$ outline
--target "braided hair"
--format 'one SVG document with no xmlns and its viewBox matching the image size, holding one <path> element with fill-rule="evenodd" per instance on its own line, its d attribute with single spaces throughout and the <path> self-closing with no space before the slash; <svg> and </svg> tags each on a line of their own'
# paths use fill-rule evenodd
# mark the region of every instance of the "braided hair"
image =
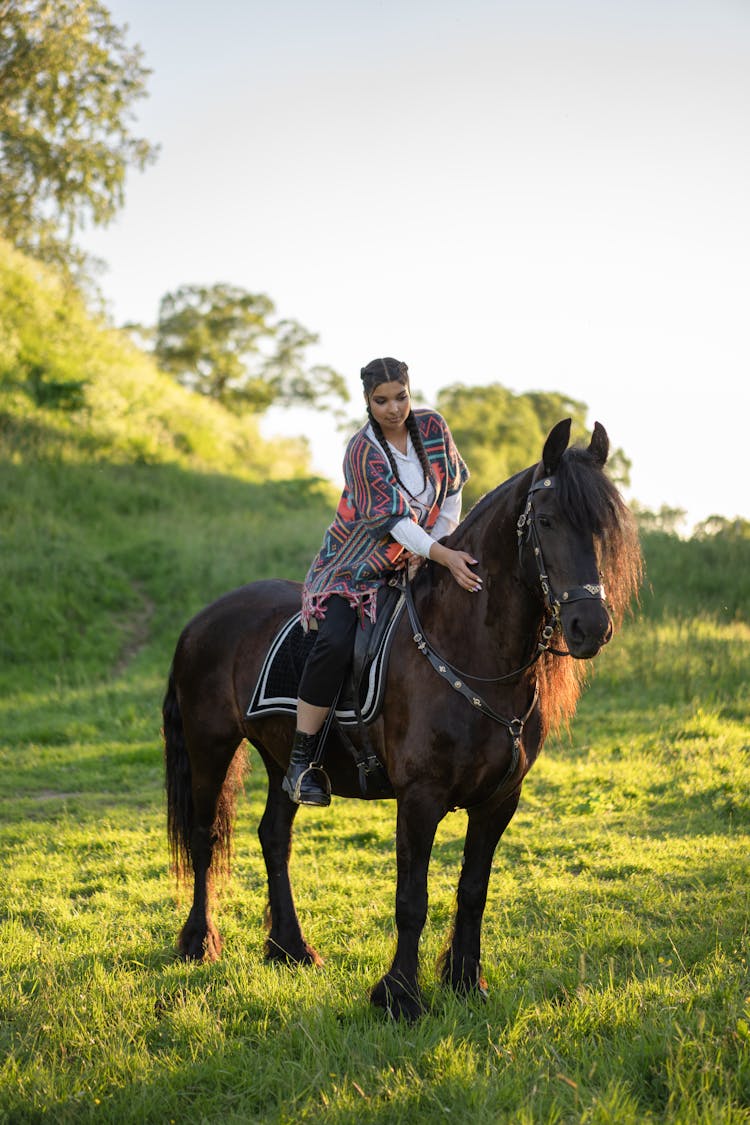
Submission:
<svg viewBox="0 0 750 1125">
<path fill-rule="evenodd" d="M 401 480 L 392 451 L 379 423 L 373 415 L 370 405 L 370 396 L 380 384 L 396 381 L 409 390 L 408 368 L 407 364 L 390 357 L 374 359 L 361 369 L 360 375 L 367 400 L 367 414 L 374 433 L 385 452 L 392 471 L 400 486 L 414 499 L 413 495 Z M 425 489 L 432 478 L 432 472 L 414 412 L 411 408 L 405 422 L 408 432 L 422 468 Z"/>
</svg>

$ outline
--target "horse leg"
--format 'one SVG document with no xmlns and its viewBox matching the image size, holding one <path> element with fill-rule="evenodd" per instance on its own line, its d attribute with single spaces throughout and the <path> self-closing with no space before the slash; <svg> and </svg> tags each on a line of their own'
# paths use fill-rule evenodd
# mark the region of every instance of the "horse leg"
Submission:
<svg viewBox="0 0 750 1125">
<path fill-rule="evenodd" d="M 235 748 L 227 755 L 226 748 L 222 747 L 221 755 L 217 752 L 216 758 L 206 757 L 206 768 L 200 770 L 193 766 L 191 783 L 192 797 L 192 822 L 189 829 L 189 852 L 194 874 L 193 904 L 178 940 L 178 948 L 182 957 L 189 960 L 214 961 L 220 956 L 222 945 L 219 933 L 211 917 L 210 904 L 213 876 L 212 864 L 220 856 L 227 860 L 234 815 L 234 799 L 242 769 L 242 761 L 233 767 Z"/>
<path fill-rule="evenodd" d="M 268 899 L 267 920 L 269 928 L 265 951 L 267 959 L 292 964 L 323 964 L 322 960 L 315 949 L 307 943 L 302 933 L 294 902 L 289 874 L 289 860 L 291 852 L 292 825 L 299 806 L 290 800 L 282 789 L 283 772 L 268 755 L 262 754 L 268 773 L 268 792 L 266 806 L 258 828 L 258 832 L 267 872 L 268 884 Z"/>
<path fill-rule="evenodd" d="M 194 890 L 193 901 L 189 915 L 179 935 L 178 948 L 181 956 L 186 960 L 215 961 L 220 957 L 222 945 L 220 935 L 212 919 L 209 906 L 210 890 L 210 879 L 209 875 L 214 844 L 210 829 L 202 826 L 194 829 L 191 835 L 191 853 L 193 858 L 194 878 Z"/>
<path fill-rule="evenodd" d="M 486 996 L 486 984 L 481 975 L 480 953 L 482 920 L 485 907 L 492 862 L 498 841 L 515 813 L 520 797 L 520 787 L 500 805 L 489 810 L 481 806 L 469 810 L 462 869 L 457 890 L 457 906 L 451 938 L 448 947 L 440 959 L 440 967 L 443 983 L 449 985 L 458 993 L 467 994 L 476 990 L 481 996 Z"/>
<path fill-rule="evenodd" d="M 430 856 L 437 826 L 445 811 L 444 805 L 429 799 L 421 792 L 406 794 L 399 798 L 397 821 L 397 874 L 396 907 L 397 947 L 391 967 L 371 991 L 371 1000 L 374 1005 L 383 1008 L 395 1018 L 415 1019 L 423 1013 L 424 1007 L 418 982 L 418 944 L 426 920 L 428 899 L 427 878 Z"/>
</svg>

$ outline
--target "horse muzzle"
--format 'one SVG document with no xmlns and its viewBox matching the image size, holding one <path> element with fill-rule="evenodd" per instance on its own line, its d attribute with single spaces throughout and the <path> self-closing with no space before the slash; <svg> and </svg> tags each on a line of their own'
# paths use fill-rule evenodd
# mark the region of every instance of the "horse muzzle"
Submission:
<svg viewBox="0 0 750 1125">
<path fill-rule="evenodd" d="M 561 626 L 569 652 L 575 659 L 589 659 L 595 656 L 610 640 L 613 634 L 613 622 L 604 601 L 592 598 L 561 605 L 559 613 Z"/>
</svg>

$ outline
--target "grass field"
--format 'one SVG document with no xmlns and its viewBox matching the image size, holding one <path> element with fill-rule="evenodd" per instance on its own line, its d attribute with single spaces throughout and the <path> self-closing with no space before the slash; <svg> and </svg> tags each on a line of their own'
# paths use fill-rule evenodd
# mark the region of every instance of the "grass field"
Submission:
<svg viewBox="0 0 750 1125">
<path fill-rule="evenodd" d="M 329 810 L 302 809 L 297 820 L 293 875 L 304 932 L 327 960 L 321 970 L 291 971 L 263 962 L 265 876 L 255 831 L 264 802 L 264 773 L 254 756 L 239 813 L 234 873 L 215 914 L 226 944 L 222 961 L 210 966 L 185 965 L 175 958 L 175 941 L 189 906 L 169 875 L 159 711 L 174 643 L 185 620 L 205 602 L 252 577 L 302 577 L 332 508 L 327 487 L 303 477 L 304 449 L 261 443 L 255 425 L 185 391 L 87 319 L 0 242 L 0 307 L 7 330 L 0 358 L 0 1123 L 178 1125 L 300 1122 L 512 1125 L 737 1125 L 750 1123 L 749 837 L 750 833 L 750 539 L 648 537 L 642 612 L 600 657 L 571 731 L 550 740 L 525 785 L 521 805 L 497 851 L 484 926 L 484 964 L 490 999 L 461 1002 L 438 985 L 434 966 L 448 931 L 461 859 L 465 814 L 451 814 L 439 828 L 431 867 L 429 916 L 422 943 L 426 1016 L 414 1025 L 394 1024 L 368 1006 L 368 990 L 389 964 L 394 942 L 394 804 L 335 801 Z M 50 378 L 48 390 L 83 387 L 87 409 L 63 413 L 28 397 L 34 371 Z"/>
<path fill-rule="evenodd" d="M 126 628 L 99 674 L 77 672 L 23 687 L 15 674 L 0 704 L 0 839 L 4 876 L 0 886 L 0 1121 L 17 1122 L 528 1122 L 750 1122 L 750 895 L 747 882 L 750 797 L 747 714 L 750 629 L 743 621 L 719 622 L 715 616 L 633 622 L 602 657 L 571 732 L 550 742 L 526 783 L 522 804 L 497 851 L 484 929 L 484 966 L 491 990 L 488 1002 L 461 1002 L 438 986 L 434 965 L 450 921 L 466 817 L 453 813 L 439 830 L 431 870 L 430 914 L 423 941 L 423 980 L 430 1010 L 416 1026 L 393 1025 L 368 1007 L 367 991 L 387 965 L 393 947 L 394 805 L 335 801 L 330 810 L 303 810 L 297 820 L 293 876 L 303 927 L 327 960 L 323 970 L 292 971 L 264 964 L 262 955 L 265 878 L 255 833 L 263 802 L 264 773 L 256 757 L 240 807 L 234 875 L 216 911 L 226 950 L 216 966 L 185 966 L 174 958 L 174 940 L 186 913 L 168 872 L 158 711 L 173 638 L 164 629 L 133 647 Z"/>
</svg>

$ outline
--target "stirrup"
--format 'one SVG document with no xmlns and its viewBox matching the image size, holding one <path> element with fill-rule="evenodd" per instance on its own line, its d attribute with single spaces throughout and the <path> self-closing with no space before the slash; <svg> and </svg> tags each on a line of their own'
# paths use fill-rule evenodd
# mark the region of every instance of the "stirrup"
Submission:
<svg viewBox="0 0 750 1125">
<path fill-rule="evenodd" d="M 289 796 L 292 801 L 297 804 L 321 807 L 326 807 L 330 805 L 331 797 L 330 779 L 322 766 L 313 763 L 302 770 L 293 787 L 288 776 L 283 777 L 282 788 Z M 322 774 L 323 783 L 310 778 L 314 788 L 312 793 L 302 794 L 302 784 L 309 774 Z"/>
</svg>

